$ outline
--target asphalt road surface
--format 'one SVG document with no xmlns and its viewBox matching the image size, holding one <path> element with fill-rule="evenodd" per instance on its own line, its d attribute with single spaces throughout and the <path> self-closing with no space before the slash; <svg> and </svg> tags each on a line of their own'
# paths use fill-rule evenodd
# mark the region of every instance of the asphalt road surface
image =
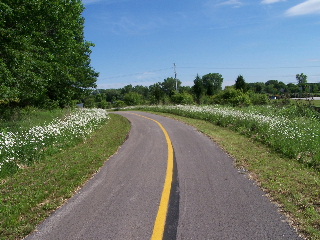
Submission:
<svg viewBox="0 0 320 240">
<path fill-rule="evenodd" d="M 57 240 L 62 239 L 150 239 L 154 230 L 165 179 L 168 159 L 168 145 L 163 132 L 159 125 L 155 122 L 138 115 L 143 115 L 158 121 L 167 131 L 171 139 L 174 150 L 174 173 L 169 207 L 164 234 L 164 239 L 193 239 L 197 240 L 214 239 L 273 239 L 300 239 L 294 229 L 290 227 L 285 218 L 269 200 L 256 184 L 235 168 L 232 159 L 207 137 L 199 132 L 194 128 L 168 118 L 141 112 L 118 112 L 130 120 L 132 128 L 128 139 L 120 149 L 88 183 L 71 199 L 38 227 L 36 231 L 25 239 Z"/>
</svg>

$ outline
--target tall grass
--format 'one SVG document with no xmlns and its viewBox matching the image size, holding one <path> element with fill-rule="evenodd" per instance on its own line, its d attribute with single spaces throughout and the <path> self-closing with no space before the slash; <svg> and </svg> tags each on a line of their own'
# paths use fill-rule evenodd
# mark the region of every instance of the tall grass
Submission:
<svg viewBox="0 0 320 240">
<path fill-rule="evenodd" d="M 77 109 L 62 117 L 60 116 L 48 123 L 42 122 L 42 125 L 34 126 L 28 129 L 25 125 L 18 129 L 15 127 L 16 131 L 10 131 L 9 128 L 3 128 L 0 134 L 0 178 L 11 174 L 17 171 L 18 169 L 23 168 L 40 159 L 43 155 L 58 151 L 61 149 L 74 144 L 79 141 L 84 139 L 107 119 L 108 119 L 108 115 L 106 111 L 101 109 Z"/>
<path fill-rule="evenodd" d="M 56 118 L 60 118 L 70 113 L 73 110 L 69 108 L 60 108 L 48 110 L 44 109 L 40 109 L 33 107 L 27 107 L 25 108 L 13 108 L 6 111 L 0 111 L 0 131 L 6 130 L 9 131 L 18 131 L 30 129 L 31 127 L 44 125 Z"/>
<path fill-rule="evenodd" d="M 259 107 L 237 108 L 217 105 L 205 106 L 177 105 L 179 106 L 146 106 L 141 108 L 148 110 L 165 112 L 192 118 L 206 120 L 220 126 L 226 127 L 251 137 L 256 140 L 266 144 L 272 148 L 288 157 L 293 158 L 320 171 L 320 127 L 319 114 L 308 110 L 304 113 L 298 112 L 302 110 L 297 108 L 296 110 L 294 106 L 288 107 L 260 106 Z"/>
</svg>

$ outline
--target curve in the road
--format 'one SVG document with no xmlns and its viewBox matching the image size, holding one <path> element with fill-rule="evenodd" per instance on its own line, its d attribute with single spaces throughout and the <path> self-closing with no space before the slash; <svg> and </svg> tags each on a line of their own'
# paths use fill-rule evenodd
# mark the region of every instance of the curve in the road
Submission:
<svg viewBox="0 0 320 240">
<path fill-rule="evenodd" d="M 170 137 L 167 131 L 163 126 L 161 123 L 154 119 L 134 113 L 132 114 L 134 114 L 152 121 L 156 122 L 163 132 L 165 136 L 168 147 L 168 155 L 167 168 L 165 181 L 161 198 L 157 215 L 152 235 L 151 240 L 154 240 L 163 239 L 165 228 L 169 203 L 171 192 L 171 188 L 173 180 L 174 155 L 174 151 Z"/>
<path fill-rule="evenodd" d="M 264 239 L 301 239 L 286 221 L 285 217 L 277 212 L 277 207 L 266 197 L 264 192 L 252 181 L 234 167 L 234 160 L 229 156 L 209 138 L 192 127 L 172 119 L 148 113 L 131 111 L 118 113 L 128 118 L 132 126 L 128 139 L 121 148 L 89 182 L 65 205 L 38 227 L 38 231 L 29 236 L 27 240 L 90 239 L 175 239 L 183 240 L 192 239 L 217 239 L 221 240 Z M 172 165 L 168 171 L 169 150 L 168 145 L 173 145 L 171 161 Z M 164 210 L 160 210 L 159 206 L 165 191 L 166 195 L 163 206 Z M 160 125 L 166 130 L 170 144 L 168 142 Z M 160 214 L 161 224 L 155 223 Z M 169 190 L 164 190 L 164 185 L 168 185 Z M 167 178 L 169 172 L 174 174 Z M 173 215 L 174 221 L 169 221 Z M 166 235 L 171 231 L 173 235 Z M 172 199 L 176 199 L 172 205 Z"/>
</svg>

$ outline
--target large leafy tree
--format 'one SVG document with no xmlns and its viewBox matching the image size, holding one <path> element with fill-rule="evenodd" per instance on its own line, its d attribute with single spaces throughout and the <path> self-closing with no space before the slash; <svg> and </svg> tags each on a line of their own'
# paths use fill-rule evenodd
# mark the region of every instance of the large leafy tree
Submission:
<svg viewBox="0 0 320 240">
<path fill-rule="evenodd" d="M 203 83 L 205 90 L 206 88 L 207 94 L 207 95 L 211 96 L 218 93 L 218 92 L 222 90 L 222 88 L 223 78 L 221 74 L 217 73 L 211 73 L 204 75 L 202 78 Z"/>
<path fill-rule="evenodd" d="M 21 106 L 32 105 L 40 106 L 50 103 L 55 103 L 61 106 L 67 105 L 74 99 L 78 99 L 84 94 L 86 94 L 89 88 L 95 87 L 97 74 L 90 65 L 90 56 L 92 43 L 85 41 L 84 36 L 84 20 L 82 16 L 82 12 L 84 8 L 81 0 L 30 0 L 26 1 L 22 0 L 2 0 L 0 7 L 1 18 L 0 25 L 0 79 L 2 88 L 8 93 L 12 95 L 11 99 L 18 101 Z M 0 98 L 3 98 L 2 94 L 0 94 Z"/>
<path fill-rule="evenodd" d="M 177 79 L 170 77 L 169 77 L 165 79 L 164 80 L 161 84 L 163 91 L 167 96 L 171 97 L 175 92 L 175 91 L 179 89 L 181 85 L 181 81 Z"/>
</svg>

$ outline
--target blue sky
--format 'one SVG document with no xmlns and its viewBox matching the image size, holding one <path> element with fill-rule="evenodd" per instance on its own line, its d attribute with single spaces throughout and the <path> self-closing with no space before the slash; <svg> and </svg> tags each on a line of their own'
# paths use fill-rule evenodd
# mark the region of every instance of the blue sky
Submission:
<svg viewBox="0 0 320 240">
<path fill-rule="evenodd" d="M 221 73 L 224 79 L 223 87 L 233 85 L 238 75 L 242 74 L 247 82 L 264 82 L 274 79 L 288 83 L 296 83 L 295 76 L 298 72 L 308 75 L 308 82 L 320 82 L 320 0 L 144 0 L 82 0 L 86 8 L 83 15 L 85 19 L 85 39 L 97 45 L 92 49 L 91 62 L 92 67 L 100 73 L 97 84 L 99 88 L 120 88 L 128 84 L 149 86 L 157 82 L 161 82 L 168 77 L 174 77 L 174 62 L 176 66 L 177 78 L 181 80 L 183 86 L 192 86 L 197 73 L 201 76 L 210 73 Z"/>
</svg>

